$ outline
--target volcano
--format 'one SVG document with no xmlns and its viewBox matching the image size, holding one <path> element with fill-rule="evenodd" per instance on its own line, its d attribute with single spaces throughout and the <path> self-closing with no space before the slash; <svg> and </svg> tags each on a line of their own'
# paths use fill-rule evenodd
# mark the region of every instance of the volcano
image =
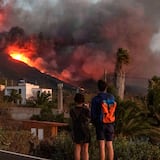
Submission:
<svg viewBox="0 0 160 160">
<path fill-rule="evenodd" d="M 45 74 L 41 72 L 37 69 L 33 67 L 31 67 L 24 63 L 20 61 L 14 59 L 8 55 L 2 52 L 0 54 L 0 78 L 5 77 L 5 79 L 14 80 L 12 81 L 17 82 L 21 79 L 23 79 L 30 83 L 36 83 L 41 86 L 44 87 L 52 88 L 56 88 L 58 83 L 63 83 L 64 87 L 64 88 L 69 89 L 74 89 L 74 86 L 49 75 Z"/>
</svg>

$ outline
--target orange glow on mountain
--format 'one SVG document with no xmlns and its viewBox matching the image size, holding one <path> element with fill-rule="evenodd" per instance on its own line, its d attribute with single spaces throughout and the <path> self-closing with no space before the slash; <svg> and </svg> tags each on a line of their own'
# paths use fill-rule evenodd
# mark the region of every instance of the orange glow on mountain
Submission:
<svg viewBox="0 0 160 160">
<path fill-rule="evenodd" d="M 20 53 L 19 53 L 14 52 L 9 55 L 14 59 L 21 61 L 25 63 L 28 63 L 29 61 L 29 59 L 22 54 Z"/>
<path fill-rule="evenodd" d="M 43 73 L 46 73 L 47 71 L 44 66 L 45 66 L 45 63 L 42 58 L 37 56 L 36 53 L 37 53 L 35 45 L 31 42 L 27 42 L 22 46 L 20 46 L 16 44 L 11 44 L 7 46 L 6 51 L 8 55 L 14 59 L 19 61 L 23 62 L 32 67 L 34 67 Z"/>
<path fill-rule="evenodd" d="M 33 66 L 33 64 L 31 60 L 30 60 L 28 56 L 27 58 L 27 55 L 31 55 L 27 49 L 21 48 L 16 45 L 9 45 L 6 50 L 9 55 L 14 59 L 19 60 L 17 61 L 21 61 L 29 65 L 29 66 Z"/>
</svg>

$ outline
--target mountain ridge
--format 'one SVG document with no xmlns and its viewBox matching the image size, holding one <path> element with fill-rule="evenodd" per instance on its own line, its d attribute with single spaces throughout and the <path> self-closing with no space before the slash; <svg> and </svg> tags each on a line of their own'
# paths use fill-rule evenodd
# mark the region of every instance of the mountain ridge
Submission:
<svg viewBox="0 0 160 160">
<path fill-rule="evenodd" d="M 21 79 L 23 79 L 30 83 L 35 83 L 43 87 L 56 88 L 58 83 L 63 83 L 64 88 L 69 89 L 74 89 L 74 85 L 73 87 L 72 85 L 47 74 L 41 72 L 37 69 L 33 67 L 28 66 L 26 63 L 16 60 L 12 58 L 8 55 L 3 52 L 0 52 L 0 76 L 6 77 L 7 79 L 12 80 L 16 82 L 17 82 Z"/>
</svg>

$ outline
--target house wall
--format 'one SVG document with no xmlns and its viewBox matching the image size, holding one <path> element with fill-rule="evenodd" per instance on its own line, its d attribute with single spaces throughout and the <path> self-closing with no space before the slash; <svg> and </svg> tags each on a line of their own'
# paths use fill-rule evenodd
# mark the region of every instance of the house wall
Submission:
<svg viewBox="0 0 160 160">
<path fill-rule="evenodd" d="M 50 92 L 51 94 L 51 99 L 52 97 L 52 89 L 49 89 L 41 88 L 37 85 L 32 84 L 23 82 L 19 83 L 18 82 L 18 86 L 7 86 L 5 89 L 5 95 L 9 95 L 8 96 L 10 95 L 12 90 L 14 89 L 17 90 L 17 93 L 21 94 L 22 100 L 21 99 L 21 104 L 26 104 L 26 100 L 30 98 L 31 97 L 36 97 L 38 91 L 42 92 L 41 93 L 45 91 L 46 93 Z"/>
<path fill-rule="evenodd" d="M 27 99 L 33 96 L 36 96 L 34 92 L 33 93 L 33 89 L 39 89 L 39 86 L 38 85 L 34 85 L 32 84 L 26 83 L 26 99 Z"/>
</svg>

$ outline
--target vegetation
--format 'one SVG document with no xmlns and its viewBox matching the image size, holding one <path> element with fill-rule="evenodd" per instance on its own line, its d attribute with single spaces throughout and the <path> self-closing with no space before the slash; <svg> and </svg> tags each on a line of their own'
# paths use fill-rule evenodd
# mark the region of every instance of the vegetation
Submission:
<svg viewBox="0 0 160 160">
<path fill-rule="evenodd" d="M 128 138 L 123 136 L 119 136 L 115 138 L 114 143 L 115 156 L 120 160 L 159 160 L 160 158 L 160 153 L 159 146 L 151 144 L 148 140 L 140 139 L 136 139 Z M 55 160 L 63 160 L 61 159 L 69 160 L 73 160 L 73 143 L 70 134 L 67 133 L 69 132 L 63 131 L 58 136 L 53 139 L 48 139 L 40 142 L 35 149 L 35 151 L 33 155 L 39 156 L 45 158 L 49 158 Z M 90 159 L 93 160 L 97 160 L 98 158 L 98 144 L 96 140 L 94 128 L 91 126 L 92 133 L 92 138 L 91 143 L 89 147 L 89 151 Z"/>
<path fill-rule="evenodd" d="M 17 131 L 0 129 L 0 149 L 2 150 L 6 150 L 10 151 L 15 152 L 26 154 L 28 154 L 30 151 L 30 141 L 33 141 L 35 139 L 31 134 L 29 131 Z"/>
<path fill-rule="evenodd" d="M 117 57 L 116 62 L 115 73 L 120 72 L 122 72 L 123 68 L 124 63 L 125 64 L 129 64 L 130 59 L 129 58 L 129 54 L 127 50 L 122 48 L 119 48 L 117 51 L 117 55 L 116 59 Z"/>
<path fill-rule="evenodd" d="M 15 104 L 19 102 L 17 101 L 21 101 L 21 95 L 16 91 L 18 90 L 12 89 L 10 95 L 11 96 L 4 96 L 4 101 L 8 102 L 15 103 Z"/>
<path fill-rule="evenodd" d="M 160 77 L 155 76 L 149 81 L 148 88 L 148 92 L 146 97 L 139 97 L 125 98 L 124 100 L 120 100 L 115 90 L 114 86 L 109 86 L 108 91 L 113 93 L 116 96 L 118 105 L 116 113 L 115 134 L 114 147 L 116 156 L 121 160 L 159 160 L 160 158 L 160 95 Z M 51 139 L 46 139 L 37 143 L 33 142 L 35 148 L 30 148 L 30 136 L 26 135 L 26 132 L 22 131 L 22 135 L 19 135 L 15 138 L 13 135 L 18 132 L 10 133 L 8 131 L 0 130 L 0 145 L 1 149 L 12 150 L 11 146 L 13 146 L 12 142 L 16 143 L 17 148 L 13 151 L 35 155 L 56 160 L 67 159 L 73 160 L 73 143 L 69 131 L 60 132 L 58 136 Z M 64 122 L 64 115 L 60 114 L 56 115 L 52 113 L 52 106 L 57 106 L 57 98 L 50 100 L 50 95 L 43 93 L 37 93 L 37 97 L 31 99 L 27 102 L 32 106 L 41 108 L 40 115 L 33 115 L 32 119 L 47 121 L 53 121 Z M 123 64 L 128 64 L 129 62 L 128 51 L 123 49 L 124 48 L 119 48 L 117 52 L 116 72 L 122 72 Z M 92 139 L 89 150 L 90 154 L 90 159 L 94 160 L 98 160 L 98 148 L 95 135 L 95 131 L 91 124 Z M 18 95 L 14 90 L 8 99 L 6 104 L 3 100 L 1 95 L 0 98 L 0 107 L 6 106 L 11 103 L 14 103 L 18 100 L 20 100 Z M 73 104 L 73 94 L 68 92 L 64 92 L 64 103 L 65 109 L 69 110 Z M 86 102 L 90 101 L 91 97 L 93 97 L 93 93 L 86 93 Z M 2 110 L 0 113 L 2 115 L 7 115 L 7 110 Z M 24 142 L 28 148 L 24 150 L 23 149 Z M 21 139 L 25 138 L 25 142 Z M 6 137 L 10 135 L 10 138 Z M 12 140 L 16 138 L 16 141 Z"/>
<path fill-rule="evenodd" d="M 123 94 L 124 90 L 123 89 L 123 93 L 121 88 L 120 85 L 124 85 L 125 84 L 121 84 L 122 78 L 123 77 L 125 76 L 124 68 L 124 64 L 125 65 L 129 64 L 130 58 L 129 59 L 129 54 L 127 50 L 122 48 L 119 48 L 117 51 L 116 63 L 115 68 L 115 77 L 114 84 L 116 88 L 117 92 L 117 96 L 118 95 L 120 99 L 123 99 Z"/>
</svg>

